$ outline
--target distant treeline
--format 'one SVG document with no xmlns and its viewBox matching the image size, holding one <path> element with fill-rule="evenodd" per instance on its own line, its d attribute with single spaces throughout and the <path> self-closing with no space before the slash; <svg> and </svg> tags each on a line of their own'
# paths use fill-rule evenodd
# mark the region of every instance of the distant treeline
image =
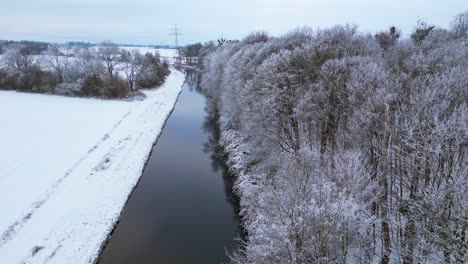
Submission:
<svg viewBox="0 0 468 264">
<path fill-rule="evenodd" d="M 46 42 L 30 41 L 24 40 L 20 41 L 4 40 L 0 40 L 0 55 L 2 52 L 2 50 L 6 50 L 12 48 L 23 45 L 29 46 L 33 54 L 31 55 L 39 55 L 46 50 L 51 43 Z M 65 47 L 69 46 L 76 47 L 95 47 L 100 45 L 100 43 L 81 42 L 77 41 L 71 41 L 61 44 L 52 44 L 58 47 Z M 169 49 L 172 47 L 169 45 L 149 45 L 127 44 L 116 44 L 120 47 L 149 47 L 157 49 Z"/>
<path fill-rule="evenodd" d="M 272 37 L 265 33 L 254 33 L 239 42 L 219 43 L 203 60 L 202 90 L 208 95 L 209 111 L 218 113 L 222 132 L 221 143 L 229 155 L 231 168 L 238 175 L 234 188 L 241 198 L 241 213 L 248 236 L 243 246 L 232 258 L 233 263 L 455 263 L 468 263 L 468 11 L 455 17 L 449 30 L 419 23 L 409 39 L 403 39 L 399 30 L 394 27 L 374 35 L 360 33 L 355 26 L 347 25 L 318 30 L 300 28 L 280 37 Z"/>
<path fill-rule="evenodd" d="M 106 98 L 122 98 L 134 94 L 140 88 L 149 88 L 161 86 L 169 72 L 169 65 L 167 61 L 162 61 L 158 53 L 150 53 L 142 54 L 137 50 L 130 51 L 120 48 L 112 42 L 104 41 L 96 46 L 86 43 L 72 42 L 62 45 L 25 41 L 17 42 L 5 41 L 0 43 L 0 89 L 47 93 L 75 96 L 86 96 Z"/>
<path fill-rule="evenodd" d="M 185 64 L 190 66 L 194 66 L 198 68 L 202 68 L 203 66 L 203 58 L 210 52 L 215 48 L 215 43 L 212 41 L 204 44 L 198 43 L 187 45 L 183 47 L 179 48 L 178 52 L 181 60 L 180 63 Z"/>
<path fill-rule="evenodd" d="M 50 43 L 31 41 L 10 41 L 0 40 L 0 54 L 4 53 L 5 52 L 10 49 L 13 49 L 19 46 L 27 47 L 28 49 L 31 53 L 31 55 L 39 55 L 47 49 Z"/>
</svg>

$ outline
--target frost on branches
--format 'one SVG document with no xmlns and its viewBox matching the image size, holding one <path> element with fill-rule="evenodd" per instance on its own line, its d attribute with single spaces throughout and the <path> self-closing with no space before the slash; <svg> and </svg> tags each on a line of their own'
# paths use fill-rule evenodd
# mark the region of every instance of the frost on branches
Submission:
<svg viewBox="0 0 468 264">
<path fill-rule="evenodd" d="M 373 36 L 360 33 L 355 26 L 339 26 L 324 30 L 314 31 L 308 28 L 301 28 L 281 37 L 270 37 L 263 33 L 252 34 L 240 42 L 220 45 L 205 58 L 202 86 L 210 101 L 209 111 L 219 111 L 223 146 L 229 155 L 231 168 L 237 175 L 235 189 L 241 198 L 243 223 L 248 235 L 245 246 L 232 257 L 233 263 L 463 263 L 468 262 L 467 245 L 468 168 L 467 164 L 468 126 L 468 49 L 465 32 L 466 12 L 455 19 L 450 30 L 420 25 L 409 39 L 402 39 L 398 30 L 393 28 Z"/>
</svg>

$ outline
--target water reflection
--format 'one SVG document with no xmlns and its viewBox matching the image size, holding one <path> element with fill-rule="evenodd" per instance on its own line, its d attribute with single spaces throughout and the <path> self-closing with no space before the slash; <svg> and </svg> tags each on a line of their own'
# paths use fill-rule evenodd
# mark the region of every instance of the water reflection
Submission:
<svg viewBox="0 0 468 264">
<path fill-rule="evenodd" d="M 240 205 L 240 198 L 234 193 L 233 188 L 235 183 L 236 177 L 229 169 L 228 165 L 228 156 L 224 149 L 220 144 L 221 134 L 221 130 L 219 122 L 219 111 L 215 104 L 212 103 L 208 100 L 206 100 L 205 108 L 206 114 L 203 124 L 203 128 L 209 139 L 204 144 L 204 152 L 210 155 L 213 171 L 221 172 L 223 179 L 226 200 L 233 208 L 235 217 L 239 223 L 238 236 L 236 239 L 238 240 L 237 249 L 244 246 L 247 235 L 246 230 L 241 226 Z M 187 82 L 199 92 L 203 93 L 200 86 L 201 79 L 201 75 L 197 72 L 186 72 Z"/>
<path fill-rule="evenodd" d="M 184 68 L 180 67 L 182 68 L 178 68 L 178 70 L 184 72 L 185 76 L 185 83 L 188 84 L 190 91 L 193 91 L 194 90 L 202 94 L 201 83 L 201 73 L 199 72 L 201 71 Z"/>
<path fill-rule="evenodd" d="M 230 172 L 227 163 L 228 157 L 220 143 L 221 133 L 219 122 L 219 112 L 215 105 L 206 100 L 205 107 L 206 115 L 203 124 L 203 130 L 208 136 L 207 141 L 203 144 L 204 148 L 204 152 L 210 155 L 212 169 L 216 172 L 220 171 L 223 178 L 224 188 L 227 202 L 229 202 L 234 210 L 236 217 L 240 223 L 241 219 L 239 214 L 240 210 L 240 201 L 238 196 L 233 191 L 233 187 L 235 182 L 236 176 Z M 185 69 L 186 82 L 191 88 L 200 93 L 203 93 L 200 85 L 201 81 L 201 74 L 197 71 Z M 244 230 L 240 228 L 238 232 L 242 239 L 244 236 Z"/>
<path fill-rule="evenodd" d="M 234 177 L 228 173 L 225 163 L 225 156 L 218 143 L 219 137 L 219 127 L 217 123 L 217 112 L 208 105 L 203 95 L 200 94 L 198 73 L 187 73 L 186 82 L 174 112 L 169 119 L 151 155 L 140 182 L 131 197 L 110 241 L 102 253 L 101 263 L 214 263 L 229 262 L 225 252 L 237 249 L 237 238 L 241 233 L 239 214 L 239 201 L 232 192 Z"/>
<path fill-rule="evenodd" d="M 220 137 L 221 136 L 218 121 L 218 112 L 216 109 L 212 109 L 212 112 L 206 116 L 203 126 L 205 132 L 209 133 L 208 141 L 204 143 L 204 151 L 210 155 L 211 160 L 211 164 L 214 171 L 221 171 L 222 173 L 226 197 L 227 200 L 231 205 L 235 211 L 236 215 L 239 216 L 239 199 L 233 192 L 233 187 L 235 180 L 235 176 L 229 170 L 227 163 L 227 156 L 223 148 L 219 143 Z"/>
</svg>

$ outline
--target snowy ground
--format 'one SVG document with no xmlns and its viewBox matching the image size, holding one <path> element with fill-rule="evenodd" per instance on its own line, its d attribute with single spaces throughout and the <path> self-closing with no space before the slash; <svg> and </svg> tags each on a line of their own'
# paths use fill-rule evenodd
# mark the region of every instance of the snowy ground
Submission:
<svg viewBox="0 0 468 264">
<path fill-rule="evenodd" d="M 0 91 L 0 259 L 0 263 L 88 263 L 94 261 L 103 242 L 117 220 L 131 190 L 135 187 L 151 149 L 175 103 L 185 76 L 173 69 L 165 84 L 157 90 L 145 91 L 147 99 L 135 102 L 88 99 Z"/>
</svg>

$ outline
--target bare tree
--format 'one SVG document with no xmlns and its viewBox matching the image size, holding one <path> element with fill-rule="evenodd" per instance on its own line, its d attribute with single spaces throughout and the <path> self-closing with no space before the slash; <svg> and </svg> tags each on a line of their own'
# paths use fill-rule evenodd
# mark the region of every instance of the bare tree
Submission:
<svg viewBox="0 0 468 264">
<path fill-rule="evenodd" d="M 114 72 L 114 70 L 116 66 L 119 62 L 119 52 L 120 50 L 118 46 L 114 43 L 110 41 L 104 41 L 99 44 L 99 46 L 98 55 L 101 60 L 104 61 L 105 66 L 107 71 L 108 72 L 110 81 L 113 82 Z"/>
<path fill-rule="evenodd" d="M 464 12 L 459 14 L 455 16 L 451 23 L 451 27 L 456 37 L 464 40 L 465 45 L 468 45 L 468 10 Z"/>
<path fill-rule="evenodd" d="M 0 68 L 4 66 L 4 60 L 5 62 L 4 55 L 4 49 L 5 49 L 3 45 L 1 43 L 0 45 Z"/>
<path fill-rule="evenodd" d="M 57 80 L 60 83 L 66 81 L 68 73 L 70 66 L 70 52 L 71 48 L 68 44 L 64 48 L 60 48 L 57 44 L 50 44 L 48 48 L 45 52 L 46 62 L 55 72 Z"/>
<path fill-rule="evenodd" d="M 142 57 L 141 53 L 137 50 L 135 50 L 131 52 L 127 50 L 123 49 L 120 52 L 120 56 L 119 60 L 121 69 L 124 73 L 127 79 L 131 91 L 135 91 L 135 85 L 137 74 L 139 71 L 141 67 L 142 63 Z"/>
<path fill-rule="evenodd" d="M 100 75 L 103 70 L 102 60 L 101 62 L 97 57 L 95 53 L 91 48 L 87 47 L 76 47 L 74 50 L 74 54 L 76 58 L 76 63 L 79 70 L 81 76 L 85 78 L 92 76 L 96 76 Z"/>
<path fill-rule="evenodd" d="M 36 61 L 32 55 L 32 53 L 29 47 L 25 45 L 9 49 L 4 55 L 5 59 L 5 62 L 10 69 L 18 71 L 28 72 L 28 71 L 35 62 Z"/>
</svg>

